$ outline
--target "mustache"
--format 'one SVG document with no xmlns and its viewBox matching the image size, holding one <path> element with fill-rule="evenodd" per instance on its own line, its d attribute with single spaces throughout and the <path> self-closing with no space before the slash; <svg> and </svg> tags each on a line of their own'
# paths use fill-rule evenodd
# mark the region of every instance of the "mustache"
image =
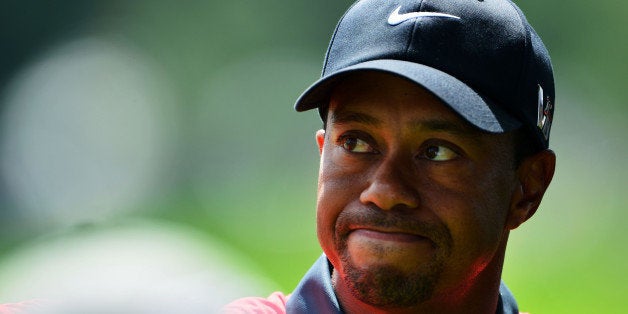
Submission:
<svg viewBox="0 0 628 314">
<path fill-rule="evenodd" d="M 344 242 L 352 230 L 357 227 L 387 230 L 396 230 L 407 233 L 414 234 L 430 239 L 437 246 L 442 247 L 451 248 L 453 242 L 450 230 L 442 223 L 438 221 L 427 221 L 419 219 L 415 212 L 421 209 L 395 208 L 388 210 L 381 209 L 374 205 L 366 205 L 346 209 L 340 213 L 336 221 L 336 230 L 335 235 L 336 241 Z"/>
</svg>

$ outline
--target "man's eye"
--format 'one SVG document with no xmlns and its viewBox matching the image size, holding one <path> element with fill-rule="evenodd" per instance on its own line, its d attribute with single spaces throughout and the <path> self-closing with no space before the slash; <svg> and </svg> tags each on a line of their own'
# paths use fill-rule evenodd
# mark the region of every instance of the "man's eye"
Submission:
<svg viewBox="0 0 628 314">
<path fill-rule="evenodd" d="M 340 145 L 346 150 L 350 152 L 357 153 L 369 153 L 374 152 L 374 149 L 365 141 L 355 137 L 344 137 L 340 139 Z"/>
<path fill-rule="evenodd" d="M 454 159 L 460 156 L 456 152 L 444 146 L 436 145 L 432 145 L 427 147 L 424 153 L 424 158 L 435 161 L 446 161 Z"/>
</svg>

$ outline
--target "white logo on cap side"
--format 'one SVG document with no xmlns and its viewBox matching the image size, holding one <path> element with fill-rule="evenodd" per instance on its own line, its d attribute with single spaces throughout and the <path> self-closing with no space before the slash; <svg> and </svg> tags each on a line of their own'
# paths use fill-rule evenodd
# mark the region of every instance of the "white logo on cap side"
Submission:
<svg viewBox="0 0 628 314">
<path fill-rule="evenodd" d="M 394 26 L 411 19 L 425 17 L 434 17 L 449 18 L 460 19 L 460 17 L 448 14 L 435 12 L 411 12 L 400 14 L 399 13 L 401 6 L 399 6 L 388 16 L 388 25 Z"/>
<path fill-rule="evenodd" d="M 545 121 L 544 112 L 544 92 L 541 86 L 539 85 L 538 86 L 537 110 L 537 127 L 542 130 L 544 126 Z"/>
<path fill-rule="evenodd" d="M 538 101 L 537 126 L 544 136 L 547 141 L 549 138 L 549 134 L 553 118 L 553 105 L 551 101 L 549 96 L 544 95 L 544 91 L 540 85 L 538 85 Z"/>
</svg>

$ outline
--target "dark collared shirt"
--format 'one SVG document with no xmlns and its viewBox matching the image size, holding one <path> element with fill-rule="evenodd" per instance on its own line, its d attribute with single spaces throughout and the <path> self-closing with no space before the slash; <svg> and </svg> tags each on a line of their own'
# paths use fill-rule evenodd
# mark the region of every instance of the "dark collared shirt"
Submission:
<svg viewBox="0 0 628 314">
<path fill-rule="evenodd" d="M 286 306 L 286 313 L 342 313 L 331 283 L 331 272 L 332 268 L 325 255 L 322 255 L 314 264 L 306 274 L 288 299 Z M 500 285 L 498 305 L 496 314 L 506 314 L 519 313 L 516 301 L 511 293 L 502 281 Z"/>
</svg>

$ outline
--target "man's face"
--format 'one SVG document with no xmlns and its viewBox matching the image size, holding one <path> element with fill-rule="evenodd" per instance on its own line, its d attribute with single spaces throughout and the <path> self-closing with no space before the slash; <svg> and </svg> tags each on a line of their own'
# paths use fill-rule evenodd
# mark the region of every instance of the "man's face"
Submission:
<svg viewBox="0 0 628 314">
<path fill-rule="evenodd" d="M 482 133 L 473 128 L 432 95 L 417 85 L 392 75 L 377 73 L 362 73 L 351 76 L 337 87 L 331 98 L 326 130 L 317 134 L 321 155 L 317 213 L 317 231 L 320 244 L 334 267 L 334 288 L 350 291 L 355 298 L 372 305 L 402 307 L 416 305 L 432 298 L 462 294 L 469 285 L 473 285 L 481 273 L 501 265 L 508 234 L 506 222 L 516 181 L 511 135 Z"/>
</svg>

